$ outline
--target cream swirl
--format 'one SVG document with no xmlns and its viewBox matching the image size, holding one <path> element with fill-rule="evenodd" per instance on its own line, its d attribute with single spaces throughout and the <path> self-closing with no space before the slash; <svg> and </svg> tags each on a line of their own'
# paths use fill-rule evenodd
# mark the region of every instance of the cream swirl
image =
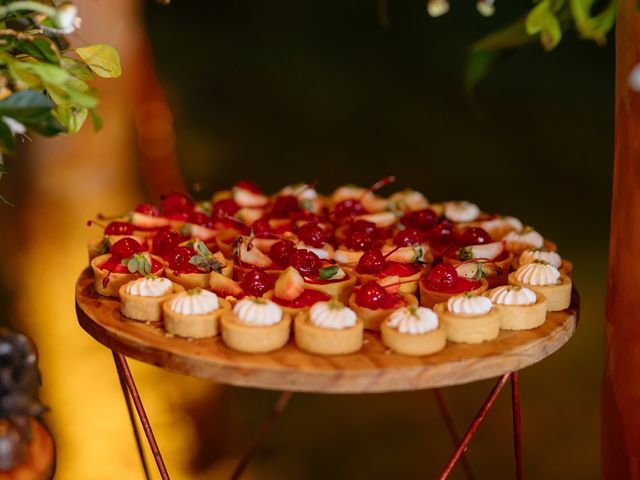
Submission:
<svg viewBox="0 0 640 480">
<path fill-rule="evenodd" d="M 169 301 L 169 308 L 176 313 L 184 315 L 201 315 L 211 313 L 219 308 L 218 296 L 212 292 L 198 288 L 196 288 L 178 294 L 172 297 Z"/>
<path fill-rule="evenodd" d="M 357 317 L 356 313 L 350 308 L 345 306 L 341 303 L 336 301 L 331 301 L 327 302 L 319 302 L 313 305 L 309 311 L 309 318 L 311 323 L 318 327 L 337 330 L 351 328 L 356 325 Z"/>
<path fill-rule="evenodd" d="M 480 226 L 492 236 L 493 238 L 498 240 L 503 238 L 507 234 L 512 231 L 522 231 L 524 227 L 522 223 L 518 218 L 511 216 L 503 216 L 499 215 L 494 218 L 482 222 Z"/>
<path fill-rule="evenodd" d="M 506 248 L 511 251 L 520 251 L 530 248 L 541 248 L 544 243 L 544 239 L 542 235 L 533 229 L 526 228 L 523 230 L 509 232 L 503 239 L 505 242 Z"/>
<path fill-rule="evenodd" d="M 445 217 L 450 220 L 456 222 L 469 222 L 475 220 L 480 214 L 480 209 L 476 204 L 465 201 L 451 201 L 445 203 L 444 212 Z"/>
<path fill-rule="evenodd" d="M 426 333 L 435 330 L 439 327 L 439 320 L 437 314 L 431 309 L 424 307 L 406 307 L 395 310 L 389 317 L 388 326 L 395 329 L 401 334 L 418 335 Z"/>
<path fill-rule="evenodd" d="M 561 256 L 557 253 L 544 248 L 532 248 L 525 251 L 521 254 L 519 262 L 520 266 L 534 262 L 536 260 L 541 260 L 546 262 L 552 265 L 557 268 L 560 268 L 562 264 L 562 260 Z"/>
<path fill-rule="evenodd" d="M 505 305 L 531 305 L 536 303 L 537 298 L 535 293 L 531 290 L 525 287 L 515 286 L 500 286 L 486 294 L 494 304 Z"/>
<path fill-rule="evenodd" d="M 260 326 L 268 326 L 276 324 L 281 321 L 283 314 L 282 310 L 278 305 L 271 301 L 266 299 L 248 297 L 237 302 L 233 309 L 239 321 L 246 324 Z"/>
<path fill-rule="evenodd" d="M 172 289 L 172 282 L 166 278 L 149 276 L 147 277 L 143 277 L 128 283 L 125 288 L 126 293 L 133 296 L 152 297 L 159 297 L 169 293 Z"/>
<path fill-rule="evenodd" d="M 560 281 L 560 273 L 558 269 L 552 265 L 542 260 L 536 260 L 531 263 L 521 266 L 515 273 L 515 278 L 517 282 L 529 285 L 538 286 L 557 285 Z"/>
<path fill-rule="evenodd" d="M 490 299 L 484 296 L 465 294 L 450 297 L 447 303 L 447 307 L 448 311 L 457 315 L 474 316 L 484 315 L 490 311 L 492 307 L 492 303 Z"/>
</svg>

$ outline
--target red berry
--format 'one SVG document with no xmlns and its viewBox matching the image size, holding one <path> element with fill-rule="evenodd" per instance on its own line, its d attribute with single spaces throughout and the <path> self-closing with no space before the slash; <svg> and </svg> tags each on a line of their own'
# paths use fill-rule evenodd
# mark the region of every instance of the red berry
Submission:
<svg viewBox="0 0 640 480">
<path fill-rule="evenodd" d="M 289 265 L 297 269 L 300 273 L 302 275 L 306 277 L 315 278 L 319 275 L 320 259 L 315 253 L 305 249 L 297 249 L 289 256 Z"/>
<path fill-rule="evenodd" d="M 375 223 L 364 220 L 356 220 L 351 223 L 349 228 L 351 232 L 361 231 L 367 233 L 371 235 L 375 232 L 377 228 Z"/>
<path fill-rule="evenodd" d="M 119 222 L 115 221 L 117 222 L 112 222 L 108 224 L 104 231 L 105 235 L 131 235 L 135 232 L 134 226 L 128 223 L 124 222 Z"/>
<path fill-rule="evenodd" d="M 259 297 L 268 291 L 273 287 L 274 281 L 272 277 L 260 270 L 251 270 L 245 274 L 240 284 L 240 285 L 246 294 Z"/>
<path fill-rule="evenodd" d="M 457 236 L 454 225 L 448 221 L 443 221 L 431 230 L 429 232 L 429 237 L 433 240 L 439 242 L 453 242 Z"/>
<path fill-rule="evenodd" d="M 462 236 L 461 241 L 463 245 L 477 245 L 482 244 L 491 243 L 493 240 L 488 232 L 481 228 L 477 227 L 470 227 L 464 231 Z"/>
<path fill-rule="evenodd" d="M 142 246 L 135 240 L 126 236 L 125 238 L 119 240 L 114 244 L 110 247 L 110 252 L 114 258 L 119 259 L 125 259 L 130 257 L 133 255 L 142 251 Z"/>
<path fill-rule="evenodd" d="M 360 258 L 356 267 L 356 272 L 363 274 L 375 274 L 379 273 L 385 269 L 387 265 L 387 262 L 380 249 L 375 248 L 367 249 Z"/>
<path fill-rule="evenodd" d="M 418 229 L 414 228 L 406 228 L 398 232 L 394 237 L 393 241 L 395 245 L 401 247 L 415 245 L 422 243 L 425 239 L 426 235 L 423 230 Z"/>
<path fill-rule="evenodd" d="M 286 268 L 289 264 L 289 259 L 291 255 L 296 249 L 295 245 L 292 241 L 288 240 L 281 240 L 274 244 L 269 251 L 268 255 L 270 259 L 277 263 L 280 267 Z"/>
<path fill-rule="evenodd" d="M 251 226 L 252 232 L 253 230 L 254 235 L 265 235 L 271 233 L 271 228 L 268 219 L 263 217 L 255 221 Z"/>
<path fill-rule="evenodd" d="M 355 250 L 365 250 L 371 247 L 373 240 L 370 233 L 365 230 L 356 230 L 348 234 L 344 242 L 345 246 L 350 249 Z"/>
<path fill-rule="evenodd" d="M 298 210 L 294 211 L 289 214 L 289 218 L 293 221 L 300 221 L 317 222 L 320 220 L 319 216 L 309 210 L 303 209 Z"/>
<path fill-rule="evenodd" d="M 325 230 L 316 223 L 309 222 L 299 227 L 298 231 L 298 235 L 299 239 L 307 245 L 316 248 L 322 248 L 328 240 L 329 236 Z"/>
<path fill-rule="evenodd" d="M 197 267 L 189 263 L 191 257 L 196 255 L 196 253 L 193 249 L 186 247 L 178 246 L 170 253 L 168 259 L 169 267 L 173 270 L 183 273 L 197 273 L 198 271 Z"/>
<path fill-rule="evenodd" d="M 193 203 L 187 195 L 179 193 L 172 193 L 162 198 L 163 212 L 165 215 L 177 213 L 190 213 L 193 209 Z"/>
<path fill-rule="evenodd" d="M 388 295 L 384 288 L 374 281 L 368 281 L 356 290 L 355 302 L 360 306 L 372 309 L 377 309 L 382 307 L 387 300 Z"/>
<path fill-rule="evenodd" d="M 272 210 L 272 214 L 274 218 L 288 218 L 291 213 L 296 211 L 300 209 L 298 200 L 295 196 L 287 195 L 282 195 L 277 197 L 273 205 Z"/>
<path fill-rule="evenodd" d="M 426 278 L 427 285 L 433 290 L 443 292 L 450 291 L 454 291 L 458 277 L 455 267 L 449 264 L 440 264 L 432 269 L 427 275 Z"/>
<path fill-rule="evenodd" d="M 160 216 L 160 212 L 159 212 L 158 208 L 153 205 L 149 204 L 140 204 L 135 208 L 135 212 L 150 216 L 156 217 Z"/>
<path fill-rule="evenodd" d="M 260 194 L 262 193 L 259 187 L 254 183 L 250 181 L 246 180 L 239 180 L 234 186 L 238 188 L 244 189 L 249 191 L 253 193 Z"/>
<path fill-rule="evenodd" d="M 212 204 L 212 211 L 211 215 L 213 218 L 222 219 L 235 215 L 240 208 L 233 199 L 229 198 L 229 199 L 220 200 Z"/>
<path fill-rule="evenodd" d="M 203 226 L 207 228 L 214 228 L 214 219 L 208 215 L 202 212 L 193 211 L 188 215 L 188 219 L 189 223 Z"/>
<path fill-rule="evenodd" d="M 361 214 L 365 213 L 364 208 L 358 199 L 346 199 L 335 206 L 333 212 L 337 219 L 345 219 Z"/>
<path fill-rule="evenodd" d="M 167 230 L 161 230 L 152 238 L 152 251 L 154 254 L 164 258 L 170 254 L 178 244 L 186 239 L 175 231 Z"/>
<path fill-rule="evenodd" d="M 406 227 L 414 228 L 429 229 L 435 226 L 438 222 L 438 215 L 432 209 L 426 208 L 428 209 L 419 210 L 405 213 L 401 218 L 400 222 Z"/>
</svg>

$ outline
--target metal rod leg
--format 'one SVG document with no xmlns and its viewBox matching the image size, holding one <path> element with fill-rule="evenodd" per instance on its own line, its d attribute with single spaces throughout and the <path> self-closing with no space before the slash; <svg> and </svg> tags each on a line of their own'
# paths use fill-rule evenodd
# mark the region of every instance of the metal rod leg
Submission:
<svg viewBox="0 0 640 480">
<path fill-rule="evenodd" d="M 473 436 L 485 418 L 489 410 L 494 403 L 498 395 L 505 385 L 511 374 L 507 373 L 500 378 L 492 390 L 487 399 L 473 421 L 459 445 L 450 458 L 447 464 L 438 479 L 442 480 L 446 479 L 465 450 Z"/>
<path fill-rule="evenodd" d="M 231 480 L 235 480 L 239 479 L 257 450 L 263 442 L 269 432 L 286 407 L 292 395 L 292 392 L 281 392 L 267 418 L 260 427 L 247 449 L 240 458 L 239 462 L 231 476 Z"/>
<path fill-rule="evenodd" d="M 144 452 L 144 451 L 132 404 L 130 394 L 123 375 L 119 367 L 115 356 L 115 352 L 113 352 L 114 360 L 121 387 L 125 401 L 134 435 L 137 449 L 145 475 L 145 480 L 150 480 L 151 478 Z"/>
<path fill-rule="evenodd" d="M 454 447 L 458 446 L 460 442 L 460 439 L 451 414 L 444 396 L 441 390 L 436 388 L 433 391 L 438 406 L 443 419 L 452 441 Z M 464 451 L 463 450 L 461 461 L 467 480 L 473 480 L 474 478 L 468 459 Z"/>
<path fill-rule="evenodd" d="M 127 363 L 125 356 L 120 353 L 114 352 L 114 358 L 118 369 L 124 379 L 134 404 L 155 460 L 162 480 L 169 480 L 170 478 L 165 465 L 143 405 L 133 377 Z"/>
<path fill-rule="evenodd" d="M 516 476 L 517 480 L 522 480 L 524 477 L 523 471 L 522 452 L 520 402 L 519 377 L 517 372 L 513 372 L 510 374 L 511 380 L 512 403 L 513 421 L 514 448 L 516 467 Z"/>
</svg>

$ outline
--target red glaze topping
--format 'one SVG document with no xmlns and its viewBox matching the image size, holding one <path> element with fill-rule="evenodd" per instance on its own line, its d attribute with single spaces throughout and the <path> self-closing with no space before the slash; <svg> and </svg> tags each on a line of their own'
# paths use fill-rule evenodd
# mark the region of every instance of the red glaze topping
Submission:
<svg viewBox="0 0 640 480">
<path fill-rule="evenodd" d="M 314 253 L 305 249 L 297 249 L 288 257 L 289 265 L 294 267 L 304 277 L 315 278 L 319 275 L 320 261 L 319 257 Z"/>
<path fill-rule="evenodd" d="M 233 199 L 229 198 L 214 202 L 211 207 L 212 213 L 212 218 L 223 219 L 235 215 L 240 208 Z"/>
<path fill-rule="evenodd" d="M 290 265 L 290 258 L 292 254 L 296 249 L 295 245 L 292 241 L 288 240 L 281 240 L 274 244 L 269 251 L 268 255 L 270 259 L 277 263 L 277 264 L 284 269 Z"/>
<path fill-rule="evenodd" d="M 414 263 L 387 262 L 387 267 L 377 276 L 383 277 L 395 275 L 402 277 L 408 277 L 413 275 L 417 273 L 421 268 L 420 266 Z"/>
<path fill-rule="evenodd" d="M 465 230 L 460 240 L 462 244 L 466 246 L 471 245 L 478 245 L 482 244 L 491 243 L 493 240 L 489 233 L 483 229 L 478 227 L 470 227 Z"/>
<path fill-rule="evenodd" d="M 135 212 L 154 217 L 158 217 L 160 216 L 160 212 L 156 206 L 149 204 L 140 204 L 135 208 Z"/>
<path fill-rule="evenodd" d="M 300 210 L 298 199 L 294 196 L 290 195 L 281 195 L 275 199 L 272 209 L 271 215 L 275 218 L 288 218 L 294 212 Z"/>
<path fill-rule="evenodd" d="M 136 240 L 127 237 L 119 240 L 110 247 L 110 252 L 114 258 L 119 260 L 128 258 L 134 255 L 134 254 L 142 252 L 142 247 Z"/>
<path fill-rule="evenodd" d="M 135 228 L 133 225 L 125 222 L 120 222 L 116 221 L 108 224 L 104 231 L 104 235 L 130 235 L 134 234 Z"/>
<path fill-rule="evenodd" d="M 356 272 L 362 274 L 377 274 L 382 272 L 387 266 L 387 262 L 380 249 L 375 248 L 367 249 L 360 258 L 356 267 Z"/>
<path fill-rule="evenodd" d="M 477 281 L 458 276 L 456 269 L 452 265 L 446 264 L 440 264 L 432 269 L 424 278 L 425 286 L 430 289 L 437 292 L 454 294 L 467 292 L 480 287 L 481 283 Z"/>
<path fill-rule="evenodd" d="M 298 230 L 298 238 L 307 245 L 316 248 L 321 248 L 325 245 L 329 238 L 328 234 L 318 223 L 308 222 L 301 226 Z"/>
<path fill-rule="evenodd" d="M 240 283 L 240 285 L 246 294 L 249 295 L 259 297 L 273 288 L 274 283 L 274 279 L 263 271 L 259 270 L 249 270 L 243 277 Z"/>
<path fill-rule="evenodd" d="M 439 220 L 439 218 L 435 211 L 429 208 L 406 213 L 401 218 L 400 223 L 408 228 L 430 229 L 436 226 Z"/>
<path fill-rule="evenodd" d="M 363 307 L 371 309 L 387 309 L 394 308 L 407 304 L 406 300 L 400 295 L 394 294 L 390 294 L 380 285 L 376 282 L 372 281 L 368 281 L 356 290 L 355 299 L 356 304 Z"/>
<path fill-rule="evenodd" d="M 161 230 L 152 238 L 152 246 L 151 250 L 153 254 L 161 257 L 166 260 L 167 258 L 180 243 L 187 240 L 187 238 L 174 231 L 168 230 Z"/>
<path fill-rule="evenodd" d="M 318 302 L 330 300 L 331 297 L 324 293 L 316 290 L 309 289 L 305 289 L 300 296 L 293 300 L 286 300 L 275 297 L 273 299 L 274 302 L 286 307 L 297 308 L 309 307 Z"/>
</svg>

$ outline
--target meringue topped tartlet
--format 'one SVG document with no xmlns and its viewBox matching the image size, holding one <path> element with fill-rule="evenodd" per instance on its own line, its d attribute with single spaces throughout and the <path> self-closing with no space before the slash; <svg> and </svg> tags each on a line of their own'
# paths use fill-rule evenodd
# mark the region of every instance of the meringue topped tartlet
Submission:
<svg viewBox="0 0 640 480">
<path fill-rule="evenodd" d="M 449 298 L 446 303 L 440 303 L 435 306 L 434 310 L 445 325 L 448 340 L 455 342 L 475 344 L 495 339 L 499 334 L 501 322 L 501 312 L 494 307 L 490 299 L 482 295 L 470 294 L 463 294 Z"/>
<path fill-rule="evenodd" d="M 163 309 L 164 327 L 167 332 L 178 336 L 198 339 L 216 336 L 219 332 L 219 317 L 231 309 L 229 302 L 218 297 L 215 293 L 199 288 L 195 288 L 174 295 L 164 302 Z"/>
<path fill-rule="evenodd" d="M 483 266 L 480 270 L 476 269 L 470 277 L 464 274 L 472 265 L 459 265 L 457 268 L 449 264 L 444 263 L 435 267 L 419 280 L 420 300 L 420 304 L 425 307 L 432 308 L 437 304 L 442 302 L 446 302 L 450 297 L 464 293 L 476 294 L 484 292 L 488 289 L 488 283 L 483 274 Z"/>
<path fill-rule="evenodd" d="M 127 317 L 135 320 L 156 322 L 162 319 L 162 304 L 173 294 L 183 291 L 182 287 L 172 282 L 166 278 L 151 275 L 133 280 L 121 286 L 119 290 L 120 304 L 120 312 Z"/>
<path fill-rule="evenodd" d="M 396 352 L 401 354 L 419 356 L 433 354 L 443 349 L 446 344 L 446 332 L 437 315 L 433 310 L 423 307 L 413 306 L 398 309 L 391 313 L 389 317 L 381 324 L 381 338 L 384 345 Z"/>
<path fill-rule="evenodd" d="M 551 264 L 543 260 L 534 260 L 533 262 L 523 265 L 514 272 L 509 275 L 509 282 L 510 284 L 528 288 L 539 294 L 543 295 L 547 300 L 547 311 L 560 311 L 569 307 L 571 300 L 572 283 L 570 277 L 562 273 L 555 267 Z"/>
<path fill-rule="evenodd" d="M 539 248 L 532 248 L 524 251 L 519 257 L 515 268 L 531 263 L 536 260 L 542 260 L 554 266 L 562 273 L 569 276 L 572 272 L 573 267 L 571 262 L 563 258 L 556 252 L 543 247 Z"/>
<path fill-rule="evenodd" d="M 222 316 L 221 321 L 222 338 L 225 344 L 235 350 L 250 353 L 267 353 L 282 348 L 288 341 L 291 328 L 291 318 L 289 314 L 285 313 L 279 305 L 267 299 L 252 297 L 245 297 L 237 302 L 232 309 Z"/>
<path fill-rule="evenodd" d="M 408 306 L 417 306 L 418 302 L 414 295 L 400 292 L 397 284 L 386 286 L 386 287 L 375 281 L 369 281 L 364 284 L 356 288 L 349 298 L 349 307 L 355 311 L 359 318 L 363 320 L 365 329 L 376 331 L 380 331 L 380 325 L 395 309 Z"/>
<path fill-rule="evenodd" d="M 520 231 L 512 231 L 503 237 L 507 250 L 511 252 L 515 256 L 519 256 L 526 250 L 532 248 L 542 248 L 545 243 L 544 237 L 534 229 L 531 227 L 526 227 Z"/>
<path fill-rule="evenodd" d="M 313 305 L 308 311 L 298 313 L 294 321 L 295 338 L 296 346 L 305 351 L 321 355 L 337 355 L 350 354 L 360 350 L 363 340 L 363 331 L 364 323 L 351 308 L 336 300 L 325 302 L 319 302 Z"/>
<path fill-rule="evenodd" d="M 523 330 L 536 328 L 544 323 L 546 319 L 547 307 L 547 302 L 544 296 L 536 293 L 528 288 L 515 285 L 510 285 L 506 286 L 501 286 L 488 291 L 484 295 L 488 297 L 498 310 L 502 310 L 501 321 L 501 328 L 507 330 Z"/>
</svg>

